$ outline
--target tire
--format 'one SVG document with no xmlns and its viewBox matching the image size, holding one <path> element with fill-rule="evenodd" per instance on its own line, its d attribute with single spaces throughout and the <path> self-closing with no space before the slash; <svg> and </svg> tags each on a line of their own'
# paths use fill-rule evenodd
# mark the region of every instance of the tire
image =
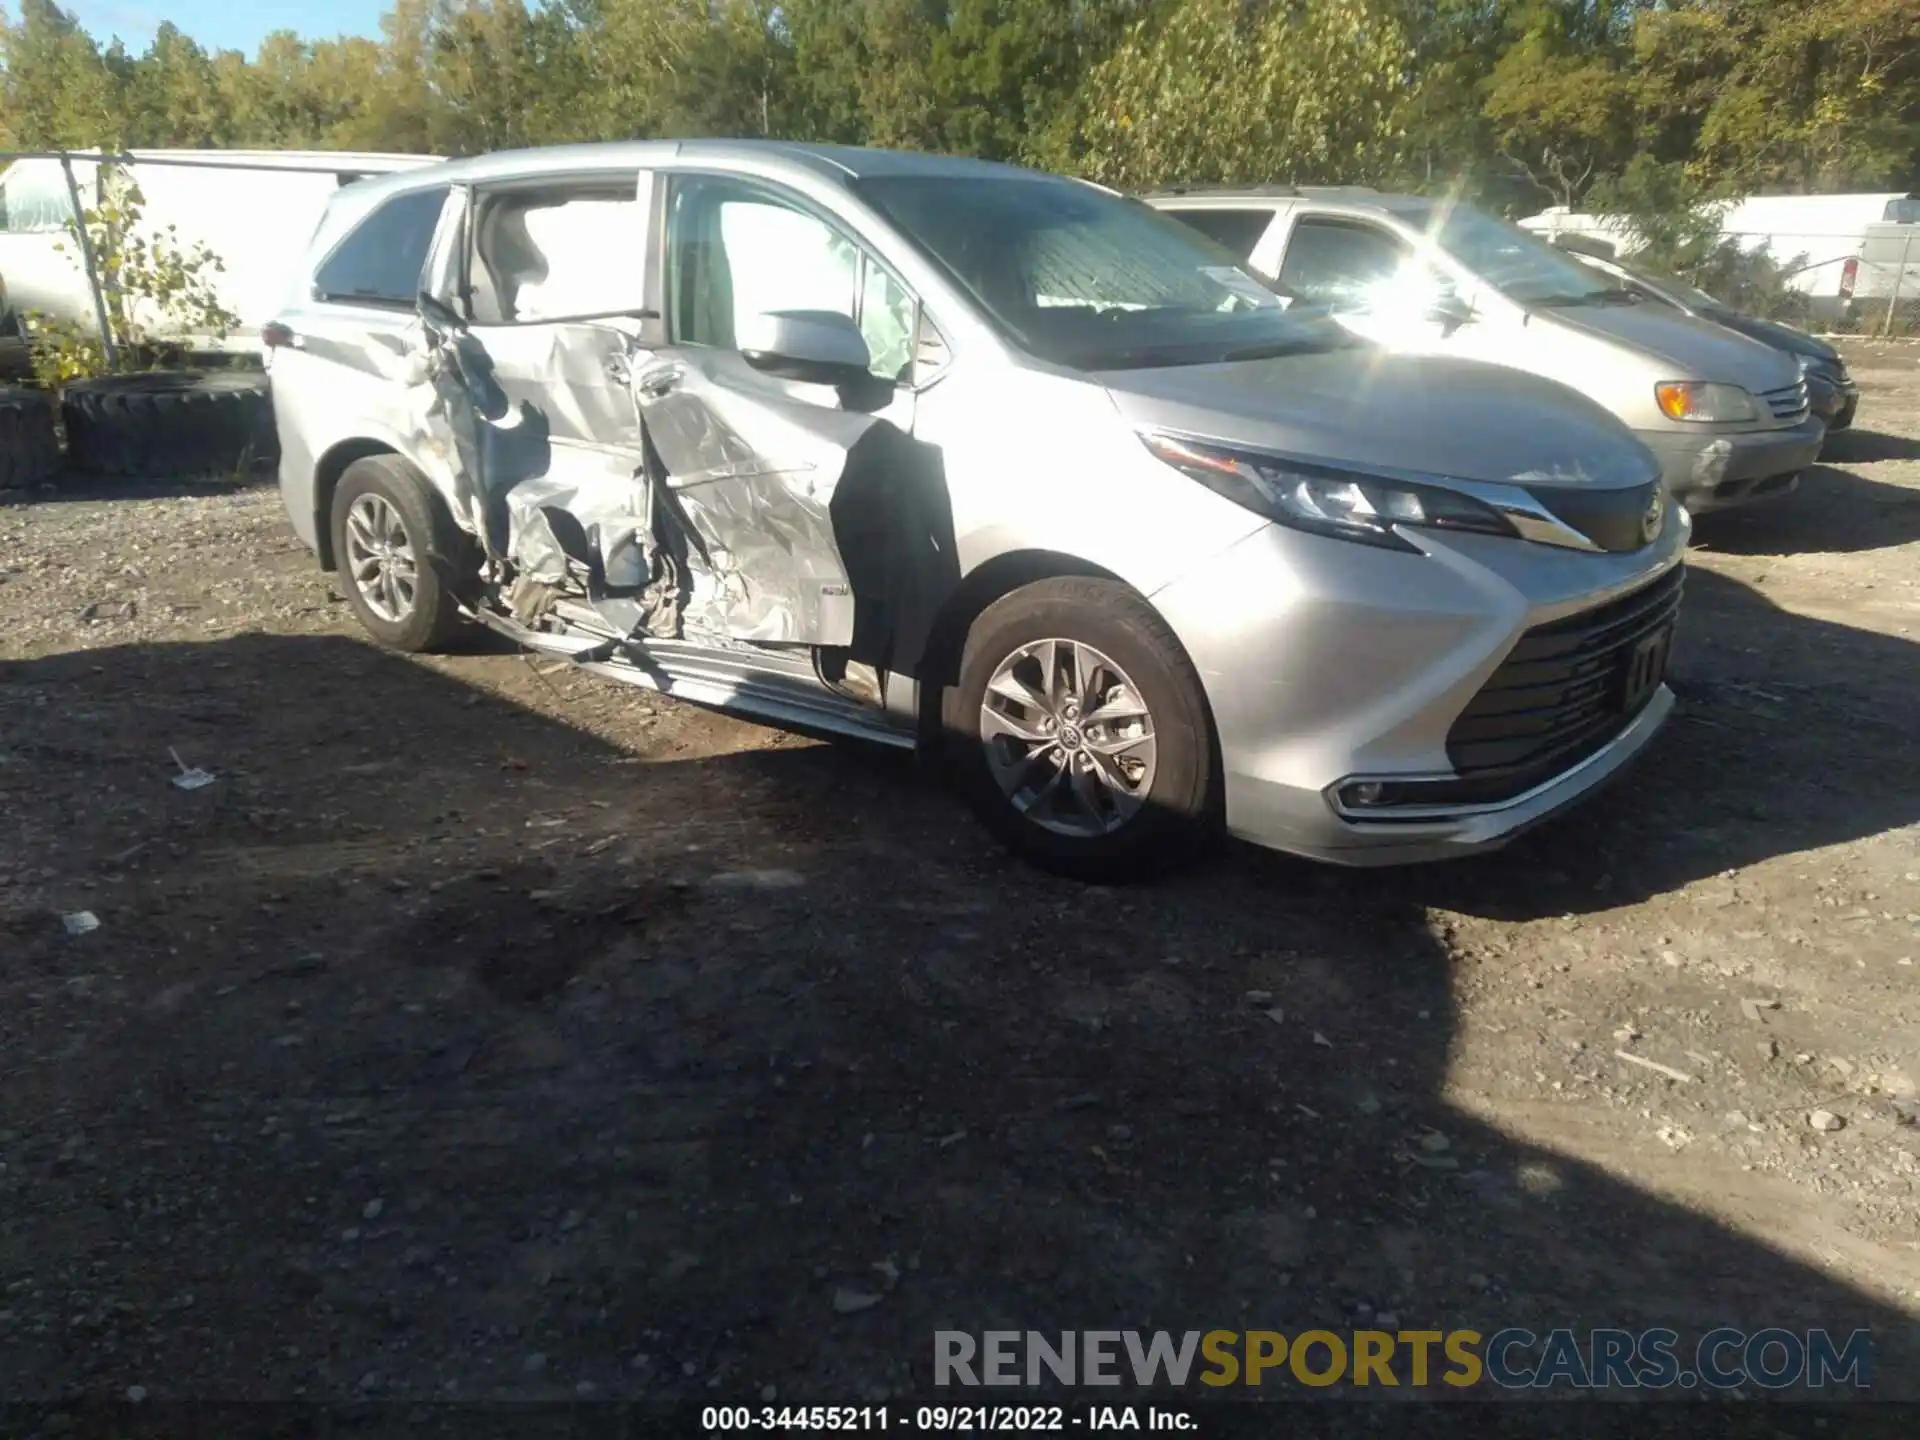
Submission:
<svg viewBox="0 0 1920 1440">
<path fill-rule="evenodd" d="M 44 392 L 24 389 L 0 389 L 0 489 L 29 487 L 41 483 L 57 473 L 62 463 L 51 400 Z"/>
<path fill-rule="evenodd" d="M 329 528 L 341 591 L 366 631 L 386 647 L 410 654 L 443 649 L 467 627 L 455 595 L 465 578 L 471 549 L 423 478 L 396 455 L 378 455 L 355 461 L 344 471 L 333 496 Z M 411 587 L 383 591 L 377 576 L 356 575 L 356 556 L 368 553 L 363 536 L 390 545 L 402 542 L 412 557 Z"/>
<path fill-rule="evenodd" d="M 1124 879 L 1187 861 L 1216 830 L 1218 766 L 1210 716 L 1200 680 L 1165 621 L 1145 600 L 1118 582 L 1065 576 L 1028 584 L 993 603 L 973 622 L 964 647 L 958 683 L 944 695 L 945 748 L 956 779 L 985 824 L 1016 852 L 1049 871 L 1089 881 Z M 1076 647 L 1083 678 L 1078 708 L 1065 705 L 1066 687 L 1055 685 L 1051 705 L 1039 708 L 1010 700 L 1008 687 L 994 690 L 995 721 L 983 712 L 997 674 L 1038 700 L 1050 641 L 1056 674 L 1065 676 L 1068 647 Z M 1002 728 L 1008 721 L 1049 739 L 1032 745 Z M 1049 756 L 1070 755 L 1065 771 Z M 1126 784 L 1099 783 L 1117 772 Z M 1088 719 L 1103 710 L 1108 722 Z"/>
<path fill-rule="evenodd" d="M 277 443 L 266 375 L 247 371 L 158 371 L 75 381 L 67 387 L 62 404 L 70 457 L 75 469 L 107 476 L 235 477 L 254 464 L 277 457 Z"/>
</svg>

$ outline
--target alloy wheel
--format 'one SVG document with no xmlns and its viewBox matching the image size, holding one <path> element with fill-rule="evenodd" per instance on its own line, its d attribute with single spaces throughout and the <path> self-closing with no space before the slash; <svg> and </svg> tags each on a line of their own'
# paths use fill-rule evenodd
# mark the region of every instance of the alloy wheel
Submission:
<svg viewBox="0 0 1920 1440">
<path fill-rule="evenodd" d="M 396 624 L 404 622 L 414 609 L 418 572 L 415 552 L 397 508 L 383 496 L 370 493 L 356 497 L 348 511 L 345 528 L 347 570 L 364 604 L 381 620 Z"/>
<path fill-rule="evenodd" d="M 1153 719 L 1139 691 L 1125 671 L 1104 653 L 1074 640 L 1053 638 L 1021 644 L 994 669 L 980 707 L 980 733 L 991 775 L 1015 810 L 1044 829 L 1072 837 L 1092 839 L 1115 833 L 1141 809 L 1152 789 L 1157 754 Z"/>
</svg>

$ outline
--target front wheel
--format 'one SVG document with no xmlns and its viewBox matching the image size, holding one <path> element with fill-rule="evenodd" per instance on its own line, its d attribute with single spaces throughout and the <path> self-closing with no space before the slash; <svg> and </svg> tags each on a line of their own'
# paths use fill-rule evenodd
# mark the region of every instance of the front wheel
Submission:
<svg viewBox="0 0 1920 1440">
<path fill-rule="evenodd" d="M 1132 590 L 1111 581 L 1072 577 L 1038 581 L 1006 595 L 982 613 L 969 631 L 958 684 L 946 694 L 945 729 L 959 779 L 982 819 L 1015 850 L 1045 868 L 1089 880 L 1122 878 L 1182 861 L 1212 829 L 1218 773 L 1209 715 L 1199 679 L 1162 617 Z"/>
</svg>

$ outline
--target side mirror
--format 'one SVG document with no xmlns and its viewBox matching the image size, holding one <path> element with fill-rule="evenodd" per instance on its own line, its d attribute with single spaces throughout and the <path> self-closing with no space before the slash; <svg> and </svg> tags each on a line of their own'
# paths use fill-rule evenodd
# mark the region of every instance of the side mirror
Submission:
<svg viewBox="0 0 1920 1440">
<path fill-rule="evenodd" d="M 455 334 L 464 331 L 466 327 L 464 319 L 449 305 L 423 289 L 417 296 L 416 307 L 423 320 L 432 327 L 448 334 Z"/>
<path fill-rule="evenodd" d="M 870 378 L 871 353 L 857 326 L 849 317 L 832 311 L 794 310 L 760 313 L 740 325 L 735 342 L 748 364 L 770 375 L 808 383 L 839 386 L 856 385 Z"/>
</svg>

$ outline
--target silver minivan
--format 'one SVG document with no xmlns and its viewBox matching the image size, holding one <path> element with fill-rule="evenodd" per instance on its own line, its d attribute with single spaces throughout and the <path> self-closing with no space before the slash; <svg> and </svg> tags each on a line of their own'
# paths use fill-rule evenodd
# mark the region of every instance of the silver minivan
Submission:
<svg viewBox="0 0 1920 1440">
<path fill-rule="evenodd" d="M 1295 313 L 1215 245 L 1140 203 L 1078 181 L 974 161 L 777 143 L 653 142 L 560 148 L 465 160 L 342 189 L 313 242 L 294 299 L 267 331 L 288 516 L 376 640 L 403 650 L 430 649 L 476 623 L 605 676 L 800 729 L 848 734 L 941 754 L 991 826 L 1028 857 L 1072 874 L 1116 875 L 1164 862 L 1216 827 L 1289 851 L 1353 865 L 1439 858 L 1496 845 L 1595 789 L 1645 746 L 1674 703 L 1663 679 L 1690 522 L 1666 500 L 1653 456 L 1601 407 L 1561 386 L 1489 365 L 1383 356 L 1323 316 Z"/>
<path fill-rule="evenodd" d="M 1808 388 L 1793 358 L 1719 325 L 1650 303 L 1525 231 L 1466 206 L 1351 187 L 1170 191 L 1146 199 L 1232 250 L 1240 260 L 1293 296 L 1329 307 L 1347 328 L 1394 351 L 1485 360 L 1557 380 L 1591 397 L 1623 420 L 1659 456 L 1670 491 L 1696 514 L 1791 490 L 1820 453 L 1825 427 L 1810 411 Z"/>
</svg>

